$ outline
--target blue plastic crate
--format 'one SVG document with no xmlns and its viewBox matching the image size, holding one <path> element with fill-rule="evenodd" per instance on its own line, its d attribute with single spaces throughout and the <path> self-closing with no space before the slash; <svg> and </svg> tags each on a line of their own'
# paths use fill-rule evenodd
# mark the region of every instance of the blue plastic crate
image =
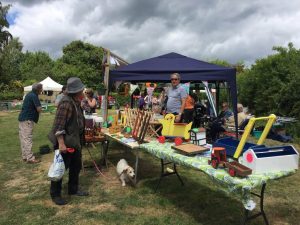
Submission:
<svg viewBox="0 0 300 225">
<path fill-rule="evenodd" d="M 213 147 L 224 147 L 226 150 L 226 155 L 232 157 L 233 157 L 234 154 L 240 141 L 232 137 L 228 137 L 219 139 L 214 143 L 213 142 Z M 246 151 L 246 150 L 250 148 L 265 147 L 265 145 L 258 145 L 251 143 L 246 142 L 243 149 L 241 154 Z"/>
</svg>

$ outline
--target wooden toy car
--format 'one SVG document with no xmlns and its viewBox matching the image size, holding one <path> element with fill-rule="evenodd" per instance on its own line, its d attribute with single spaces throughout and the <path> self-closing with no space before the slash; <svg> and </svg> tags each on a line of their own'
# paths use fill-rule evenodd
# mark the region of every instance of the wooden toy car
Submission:
<svg viewBox="0 0 300 225">
<path fill-rule="evenodd" d="M 250 175 L 252 172 L 253 171 L 249 168 L 235 161 L 231 162 L 225 162 L 225 167 L 228 168 L 228 173 L 229 171 L 230 176 L 234 177 L 237 176 L 244 177 Z"/>
<path fill-rule="evenodd" d="M 224 167 L 225 166 L 225 162 L 227 162 L 226 155 L 226 149 L 223 147 L 214 147 L 211 154 L 211 158 L 212 159 L 208 160 L 208 164 L 211 164 L 213 168 L 217 169 L 220 166 Z"/>
<path fill-rule="evenodd" d="M 190 138 L 189 130 L 191 130 L 192 124 L 192 122 L 188 123 L 175 123 L 175 116 L 172 114 L 168 114 L 163 118 L 165 119 L 159 119 L 158 121 L 163 125 L 162 134 L 163 136 L 182 137 L 187 140 Z"/>
</svg>

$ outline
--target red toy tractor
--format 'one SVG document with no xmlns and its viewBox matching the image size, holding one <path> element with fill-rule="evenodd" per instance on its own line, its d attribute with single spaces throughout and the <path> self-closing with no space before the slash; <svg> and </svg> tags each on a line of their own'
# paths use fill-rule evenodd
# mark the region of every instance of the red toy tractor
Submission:
<svg viewBox="0 0 300 225">
<path fill-rule="evenodd" d="M 217 169 L 220 166 L 224 167 L 225 166 L 225 162 L 227 162 L 226 155 L 226 149 L 223 147 L 214 147 L 211 154 L 211 158 L 212 159 L 208 160 L 208 164 L 211 164 L 213 168 Z"/>
</svg>

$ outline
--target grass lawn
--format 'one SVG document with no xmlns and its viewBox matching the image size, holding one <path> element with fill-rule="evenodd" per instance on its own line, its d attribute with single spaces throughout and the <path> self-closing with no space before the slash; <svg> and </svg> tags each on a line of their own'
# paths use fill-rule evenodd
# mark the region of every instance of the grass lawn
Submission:
<svg viewBox="0 0 300 225">
<path fill-rule="evenodd" d="M 153 193 L 160 173 L 160 161 L 146 153 L 141 154 L 139 176 L 140 180 L 136 187 L 129 186 L 121 187 L 114 167 L 120 158 L 126 158 L 129 164 L 133 165 L 136 157 L 116 143 L 111 143 L 109 151 L 109 168 L 103 171 L 107 178 L 99 176 L 94 168 L 86 168 L 84 173 L 80 174 L 80 183 L 83 190 L 89 191 L 90 197 L 71 197 L 66 196 L 67 178 L 64 179 L 64 188 L 63 193 L 70 202 L 65 206 L 57 206 L 53 204 L 49 196 L 49 182 L 47 178 L 47 173 L 54 154 L 39 155 L 39 146 L 50 144 L 46 137 L 52 125 L 54 115 L 49 113 L 43 113 L 38 124 L 34 127 L 34 151 L 42 161 L 40 164 L 33 165 L 24 163 L 21 159 L 18 132 L 17 112 L 0 112 L 0 172 L 0 224 L 10 225 L 57 224 L 63 225 L 129 224 L 140 224 L 157 225 L 168 224 L 189 225 L 196 224 L 215 225 L 226 224 L 231 225 L 240 224 L 243 214 L 243 207 L 240 201 L 226 194 L 205 174 L 195 170 L 179 166 L 178 170 L 185 183 L 182 187 L 175 176 L 168 177 L 163 180 L 157 193 Z M 270 223 L 275 225 L 300 224 L 300 180 L 299 171 L 296 174 L 282 179 L 269 182 L 267 186 L 265 198 L 265 210 Z M 83 152 L 84 166 L 92 165 L 88 152 L 85 148 Z M 264 224 L 262 216 L 248 223 L 254 225 Z M 99 159 L 99 153 L 96 149 L 92 149 L 93 158 Z M 266 145 L 281 145 L 281 143 L 267 140 Z M 299 146 L 295 145 L 299 151 Z"/>
</svg>

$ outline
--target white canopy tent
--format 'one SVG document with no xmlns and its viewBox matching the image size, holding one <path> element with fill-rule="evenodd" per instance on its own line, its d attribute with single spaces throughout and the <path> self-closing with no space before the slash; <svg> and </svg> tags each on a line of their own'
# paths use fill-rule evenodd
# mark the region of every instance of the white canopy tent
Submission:
<svg viewBox="0 0 300 225">
<path fill-rule="evenodd" d="M 48 77 L 43 80 L 44 81 L 38 82 L 41 83 L 43 86 L 43 91 L 41 95 L 39 96 L 40 100 L 48 102 L 54 102 L 56 98 L 57 95 L 61 92 L 63 85 L 60 84 L 56 82 L 49 77 Z M 24 87 L 24 93 L 25 95 L 32 90 L 32 85 Z"/>
<path fill-rule="evenodd" d="M 43 86 L 43 90 L 46 91 L 50 91 L 59 92 L 63 89 L 62 88 L 63 85 L 62 85 L 56 82 L 49 77 L 47 77 L 47 78 L 40 82 Z M 32 85 L 24 87 L 24 92 L 28 92 L 32 90 Z"/>
</svg>

